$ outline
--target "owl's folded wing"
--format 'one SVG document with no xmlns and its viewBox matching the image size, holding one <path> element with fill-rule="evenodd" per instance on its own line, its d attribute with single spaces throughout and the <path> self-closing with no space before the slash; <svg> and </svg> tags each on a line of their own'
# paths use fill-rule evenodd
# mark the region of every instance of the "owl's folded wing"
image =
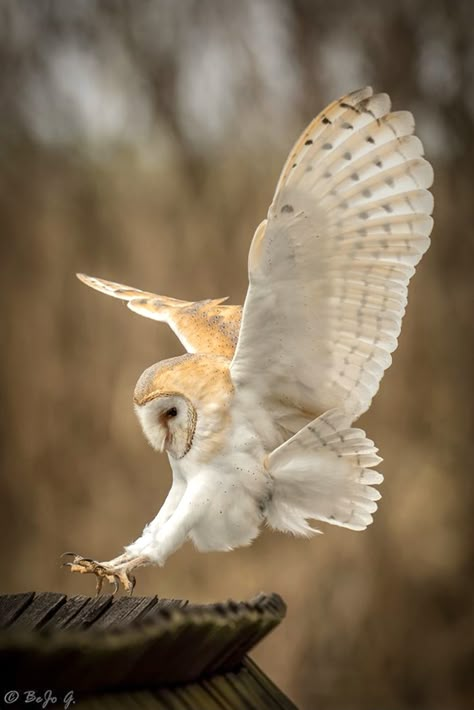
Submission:
<svg viewBox="0 0 474 710">
<path fill-rule="evenodd" d="M 252 387 L 269 411 L 302 412 L 308 421 L 327 409 L 339 408 L 351 422 L 368 408 L 396 346 L 407 299 L 407 286 L 423 253 L 428 249 L 432 222 L 433 197 L 427 190 L 434 176 L 430 165 L 423 157 L 422 143 L 413 135 L 414 123 L 412 115 L 406 111 L 390 113 L 390 98 L 366 88 L 335 101 L 307 127 L 295 146 L 283 170 L 266 222 L 258 227 L 249 254 L 249 287 L 244 307 L 241 330 L 230 372 L 236 388 Z"/>
<path fill-rule="evenodd" d="M 221 305 L 226 299 L 219 299 L 194 302 L 183 301 L 135 289 L 125 285 L 77 273 L 78 278 L 87 285 L 101 292 L 127 302 L 128 308 L 141 315 L 154 320 L 167 323 L 189 353 L 212 354 L 232 358 L 237 341 L 240 326 L 242 307 Z"/>
</svg>

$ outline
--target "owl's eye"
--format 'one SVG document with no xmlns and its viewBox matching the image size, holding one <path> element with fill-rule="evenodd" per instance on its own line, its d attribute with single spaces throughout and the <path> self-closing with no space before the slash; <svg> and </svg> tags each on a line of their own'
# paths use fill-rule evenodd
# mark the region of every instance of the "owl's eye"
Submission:
<svg viewBox="0 0 474 710">
<path fill-rule="evenodd" d="M 177 408 L 175 407 L 173 407 L 168 410 L 165 413 L 168 418 L 172 418 L 177 416 Z"/>
</svg>

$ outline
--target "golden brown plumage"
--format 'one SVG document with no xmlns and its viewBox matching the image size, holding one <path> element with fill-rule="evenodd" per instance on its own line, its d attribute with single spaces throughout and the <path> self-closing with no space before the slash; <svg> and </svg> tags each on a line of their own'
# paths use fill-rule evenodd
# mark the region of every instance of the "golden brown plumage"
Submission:
<svg viewBox="0 0 474 710">
<path fill-rule="evenodd" d="M 76 274 L 81 281 L 92 288 L 113 297 L 126 301 L 129 309 L 145 317 L 168 324 L 189 353 L 207 353 L 232 358 L 236 347 L 240 327 L 242 307 L 232 305 L 221 305 L 227 298 L 189 302 L 147 292 L 114 282 L 81 274 Z"/>
</svg>

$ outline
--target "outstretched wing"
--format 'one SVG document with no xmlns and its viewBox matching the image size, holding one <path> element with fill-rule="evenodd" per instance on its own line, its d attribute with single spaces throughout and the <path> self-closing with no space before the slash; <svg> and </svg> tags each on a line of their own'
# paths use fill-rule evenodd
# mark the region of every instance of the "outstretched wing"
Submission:
<svg viewBox="0 0 474 710">
<path fill-rule="evenodd" d="M 208 300 L 197 302 L 187 302 L 135 289 L 125 285 L 77 273 L 78 278 L 87 285 L 101 292 L 127 302 L 127 306 L 133 311 L 151 319 L 167 323 L 172 329 L 188 352 L 219 355 L 230 358 L 233 356 L 239 333 L 242 308 L 238 306 L 224 306 L 220 304 L 227 299 Z"/>
<path fill-rule="evenodd" d="M 310 124 L 298 140 L 282 172 L 266 221 L 257 229 L 249 254 L 249 285 L 238 344 L 230 370 L 236 388 L 251 387 L 267 410 L 310 419 L 333 407 L 345 412 L 351 422 L 368 408 L 397 344 L 407 299 L 407 286 L 422 255 L 428 249 L 433 199 L 427 188 L 432 184 L 432 168 L 423 156 L 422 143 L 413 135 L 414 119 L 408 111 L 390 112 L 390 98 L 384 94 L 373 95 L 368 87 L 334 102 Z"/>
</svg>

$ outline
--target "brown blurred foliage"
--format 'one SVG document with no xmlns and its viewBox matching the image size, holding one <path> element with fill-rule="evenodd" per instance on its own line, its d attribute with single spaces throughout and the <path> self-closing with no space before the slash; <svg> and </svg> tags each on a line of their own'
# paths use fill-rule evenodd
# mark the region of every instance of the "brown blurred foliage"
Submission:
<svg viewBox="0 0 474 710">
<path fill-rule="evenodd" d="M 73 276 L 78 270 L 185 299 L 227 296 L 241 303 L 246 291 L 246 255 L 254 228 L 264 216 L 286 153 L 302 126 L 330 100 L 367 82 L 391 94 L 395 108 L 411 109 L 435 172 L 435 226 L 432 245 L 413 280 L 400 345 L 373 406 L 361 422 L 385 455 L 383 497 L 374 525 L 363 534 L 328 529 L 325 536 L 308 542 L 265 532 L 252 547 L 227 554 L 199 554 L 188 544 L 161 570 L 143 570 L 138 593 L 206 600 L 244 598 L 262 589 L 280 592 L 289 604 L 288 621 L 254 654 L 265 670 L 304 708 L 473 708 L 473 422 L 474 28 L 472 3 L 459 0 L 354 2 L 294 0 L 248 0 L 239 3 L 203 1 L 63 2 L 0 1 L 0 249 L 3 345 L 1 351 L 2 592 L 32 589 L 92 593 L 93 580 L 73 577 L 59 569 L 58 554 L 69 549 L 107 560 L 134 538 L 157 511 L 171 481 L 167 462 L 148 448 L 133 414 L 131 395 L 138 374 L 151 363 L 182 351 L 168 329 L 127 312 L 120 304 L 84 288 Z"/>
</svg>

